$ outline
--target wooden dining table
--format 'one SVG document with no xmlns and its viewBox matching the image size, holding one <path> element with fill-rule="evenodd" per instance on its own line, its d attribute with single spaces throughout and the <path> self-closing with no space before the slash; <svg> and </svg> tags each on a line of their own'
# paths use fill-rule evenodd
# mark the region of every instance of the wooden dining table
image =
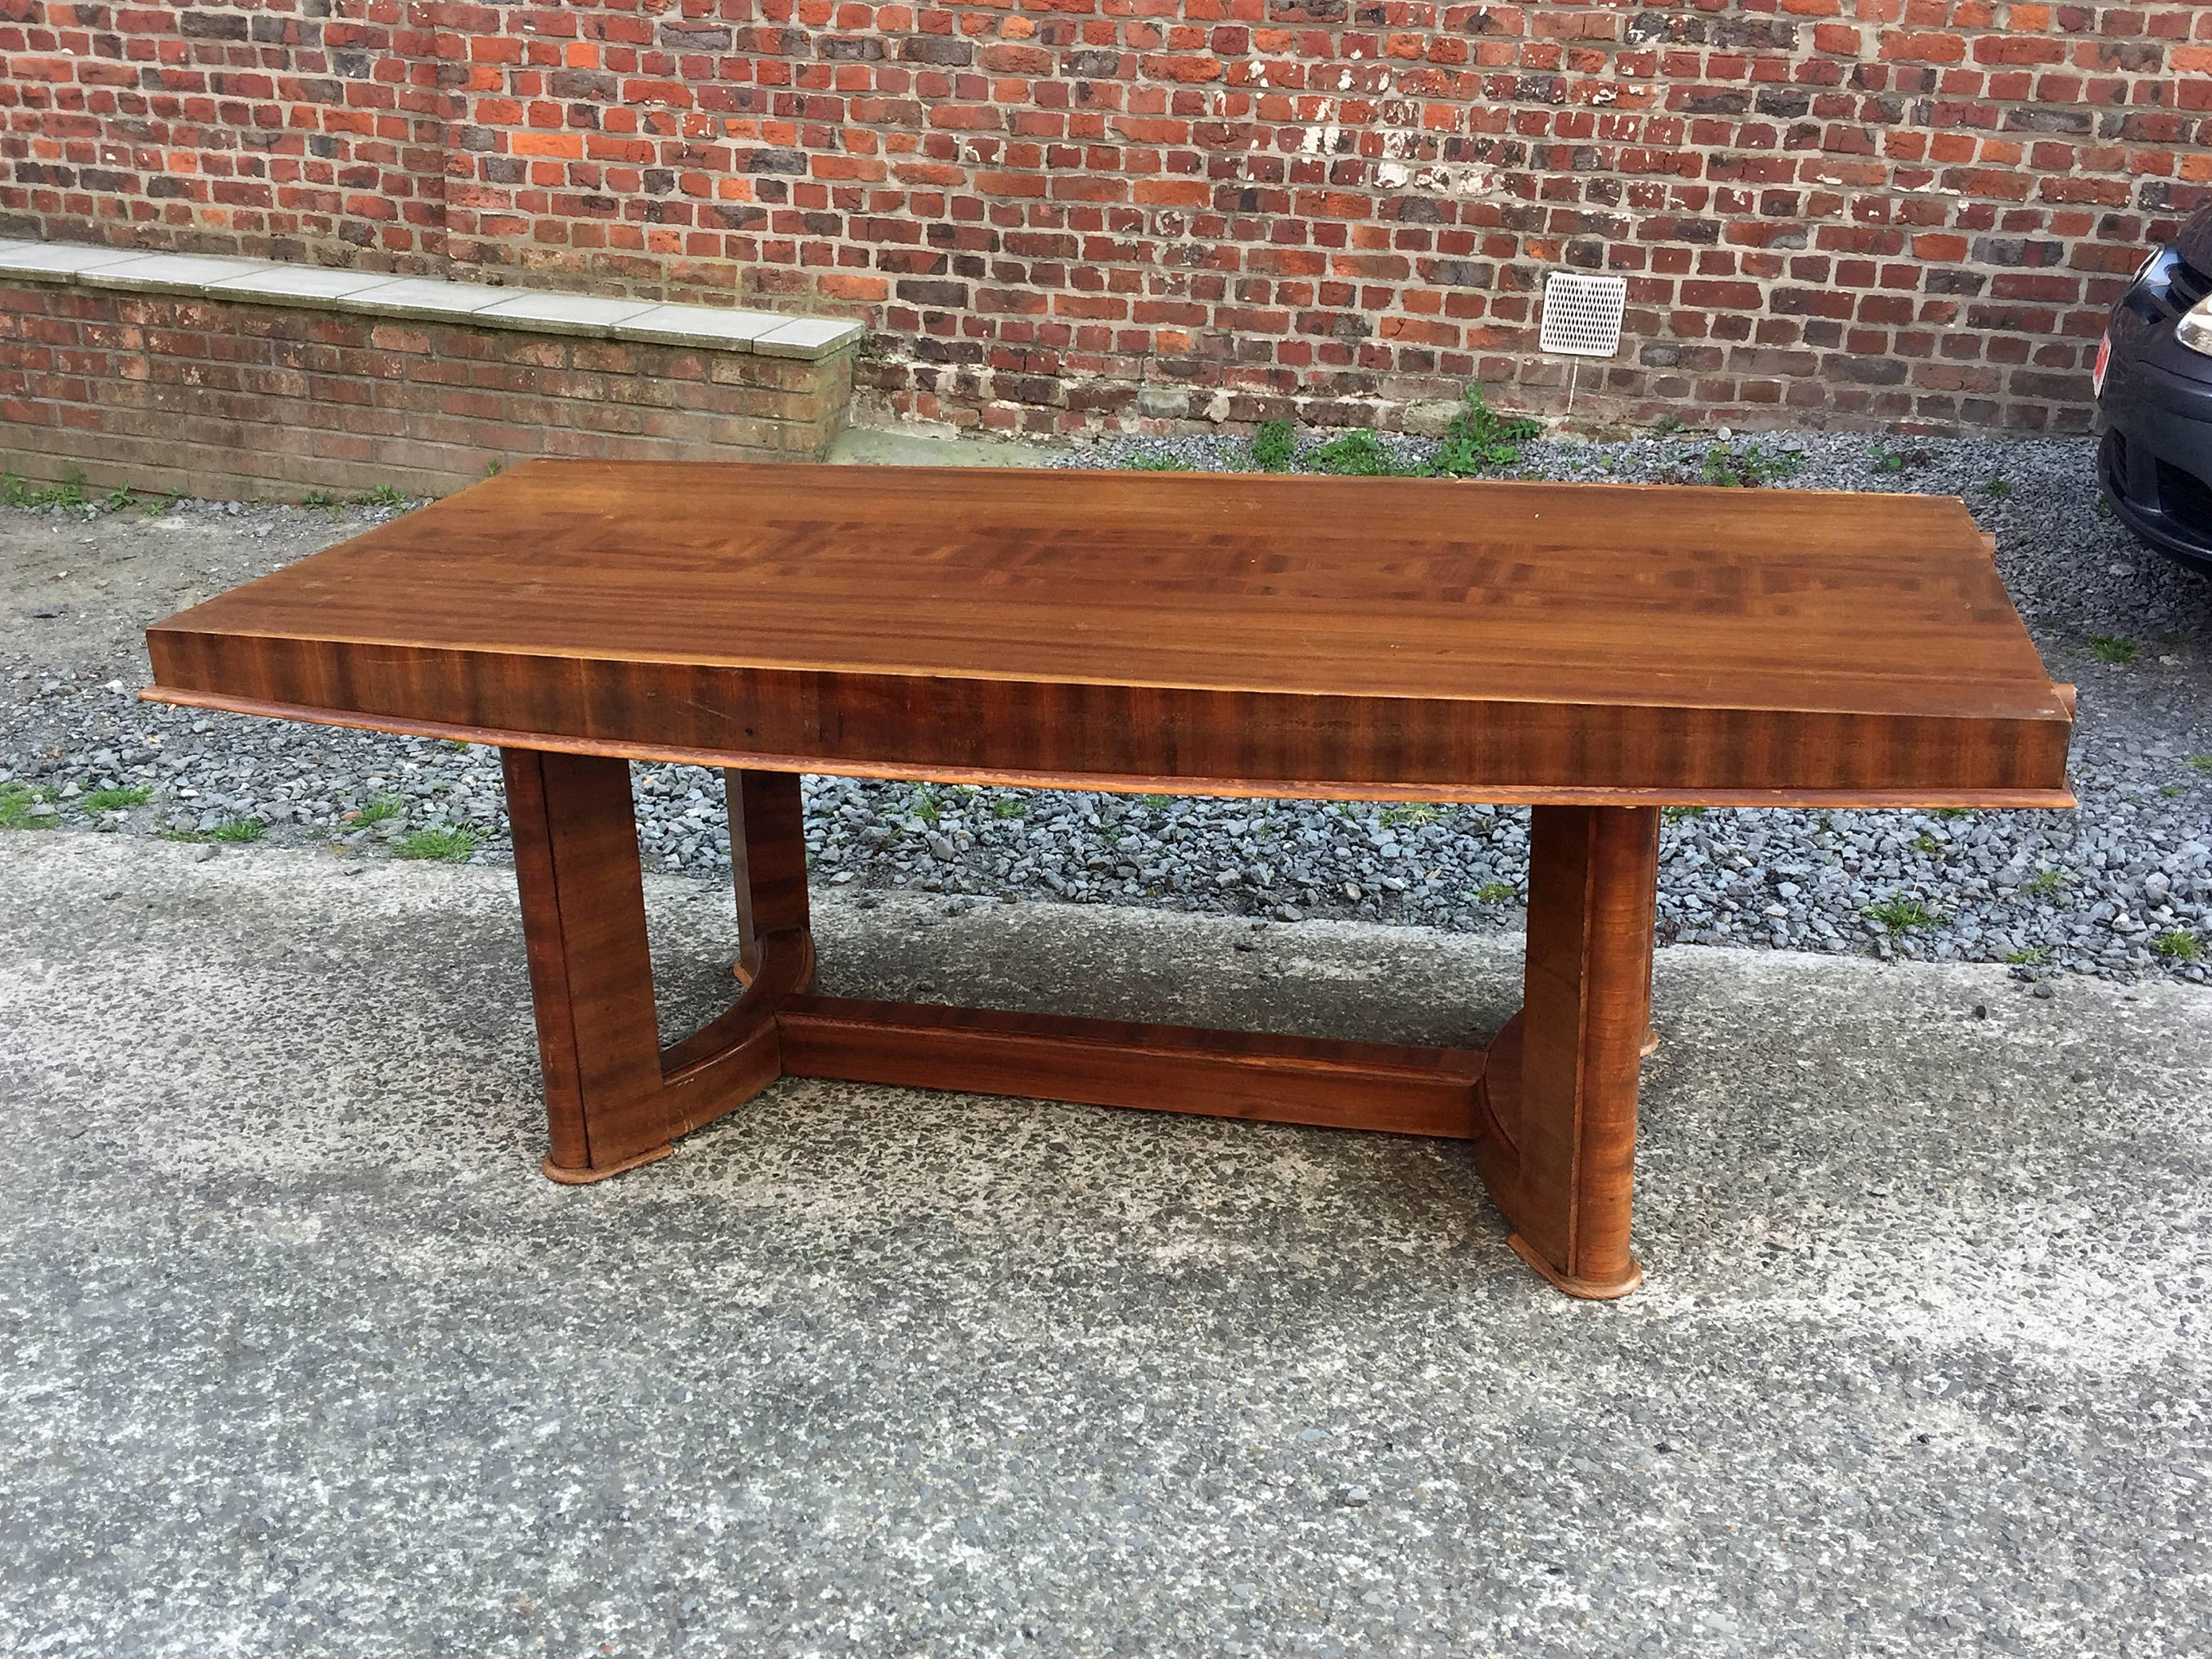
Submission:
<svg viewBox="0 0 2212 1659">
<path fill-rule="evenodd" d="M 1571 1295 L 1613 1297 L 1640 1282 L 1630 1235 L 1639 1071 L 1648 1037 L 1662 807 L 2065 808 L 2073 692 L 2048 677 L 1995 568 L 1993 545 L 1957 499 L 1758 489 L 1195 474 L 532 461 L 194 607 L 148 630 L 157 701 L 500 746 L 550 1122 L 546 1175 L 586 1183 L 647 1164 L 787 1074 L 1461 1139 L 1528 1264 Z M 1085 790 L 1531 807 L 1523 1006 L 1486 1047 L 1422 1048 L 820 995 L 814 992 L 801 773 Z M 695 763 L 726 775 L 742 990 L 726 1013 L 668 1048 L 659 1038 L 629 769 L 631 762 Z"/>
</svg>

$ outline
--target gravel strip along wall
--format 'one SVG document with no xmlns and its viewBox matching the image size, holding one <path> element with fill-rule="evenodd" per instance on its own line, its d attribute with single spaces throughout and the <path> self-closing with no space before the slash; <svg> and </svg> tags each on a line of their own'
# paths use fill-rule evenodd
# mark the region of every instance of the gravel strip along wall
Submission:
<svg viewBox="0 0 2212 1659">
<path fill-rule="evenodd" d="M 23 477 L 242 495 L 306 489 L 447 494 L 507 462 L 548 455 L 608 459 L 781 459 L 819 458 L 845 425 L 860 329 L 848 322 L 573 295 L 243 259 L 189 257 L 82 245 L 0 241 L 0 465 Z"/>
<path fill-rule="evenodd" d="M 2124 979 L 2162 974 L 2203 984 L 2212 957 L 2212 588 L 2140 548 L 2094 509 L 2088 441 L 1942 441 L 1907 446 L 1840 436 L 1788 441 L 1792 484 L 1829 489 L 1899 489 L 1963 495 L 1998 541 L 1998 564 L 2054 676 L 2081 687 L 2073 769 L 2079 812 L 1678 811 L 1663 825 L 1660 927 L 1664 939 L 1889 957 L 2008 961 L 2025 977 L 2068 969 Z M 488 861 L 507 857 L 497 755 L 488 750 L 161 708 L 132 701 L 146 674 L 137 629 L 185 604 L 343 538 L 388 509 L 305 510 L 185 501 L 164 514 L 0 513 L 8 623 L 0 653 L 0 791 L 14 789 L 9 822 L 103 833 L 252 836 L 331 848 L 334 875 L 362 856 L 417 853 Z M 1234 913 L 1262 927 L 1341 915 L 1468 931 L 1517 927 L 1526 874 L 1525 811 L 982 791 L 820 779 L 809 781 L 809 840 L 817 884 L 926 892 L 957 909 L 1009 894 Z M 637 769 L 641 831 L 649 867 L 724 880 L 728 851 L 719 775 L 690 768 Z M 1680 479 L 1748 452 L 1742 442 L 1671 440 L 1600 446 L 1530 445 L 1527 471 L 1564 478 Z M 1087 449 L 1059 458 L 1067 465 L 1247 465 L 1243 445 L 1193 440 Z M 98 789 L 146 789 L 146 800 L 94 810 Z"/>
</svg>

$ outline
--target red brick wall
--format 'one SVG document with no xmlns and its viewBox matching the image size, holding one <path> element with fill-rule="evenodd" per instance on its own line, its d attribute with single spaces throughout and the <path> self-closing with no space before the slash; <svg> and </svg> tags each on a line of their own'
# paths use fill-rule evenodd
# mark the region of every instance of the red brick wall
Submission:
<svg viewBox="0 0 2212 1659">
<path fill-rule="evenodd" d="M 443 494 L 480 480 L 490 466 L 543 455 L 615 459 L 817 459 L 836 430 L 850 392 L 851 351 L 816 361 L 615 342 L 0 279 L 0 468 L 29 477 L 58 480 L 79 473 L 92 485 L 292 499 L 312 489 L 343 495 L 392 486 L 410 495 Z"/>
<path fill-rule="evenodd" d="M 2212 5 L 1943 0 L 1545 0 L 1475 5 L 1404 0 L 1017 0 L 943 6 L 846 0 L 208 0 L 171 4 L 0 0 L 0 230 L 477 274 L 489 267 L 561 285 L 855 314 L 879 332 L 866 377 L 901 412 L 1032 431 L 1189 418 L 1383 422 L 1470 379 L 1510 384 L 1504 402 L 1556 410 L 1564 368 L 1534 350 L 1534 298 L 1547 268 L 1609 269 L 1631 280 L 1627 340 L 1620 360 L 1581 374 L 1578 413 L 1777 423 L 2080 428 L 2088 420 L 2086 365 L 2106 307 L 2144 247 L 2212 184 Z"/>
</svg>

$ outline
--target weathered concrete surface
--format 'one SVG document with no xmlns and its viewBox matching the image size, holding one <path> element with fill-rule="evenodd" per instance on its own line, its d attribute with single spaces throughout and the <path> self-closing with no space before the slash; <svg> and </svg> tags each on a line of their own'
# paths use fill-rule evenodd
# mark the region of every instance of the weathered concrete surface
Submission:
<svg viewBox="0 0 2212 1659">
<path fill-rule="evenodd" d="M 503 874 L 256 851 L 218 856 L 125 837 L 0 836 L 0 1133 L 10 1152 L 0 1248 L 0 1652 L 26 1655 L 987 1654 L 2186 1654 L 2212 1648 L 2207 1535 L 2212 997 L 2066 980 L 2047 1001 L 1990 969 L 1895 969 L 1774 954 L 1668 952 L 1640 1178 L 1644 1292 L 1610 1307 L 1563 1301 L 1513 1258 L 1460 1149 L 1425 1142 L 792 1082 L 650 1170 L 592 1189 L 546 1184 L 517 915 Z M 1479 1032 L 1511 1004 L 1516 953 L 1497 940 L 1121 911 L 823 904 L 827 984 L 1416 1037 Z M 726 908 L 685 883 L 653 889 L 674 1019 L 723 995 Z"/>
<path fill-rule="evenodd" d="M 847 427 L 832 442 L 823 459 L 834 465 L 849 465 L 1009 467 L 1040 467 L 1048 464 L 1056 447 L 969 435 L 951 435 L 877 425 Z"/>
</svg>

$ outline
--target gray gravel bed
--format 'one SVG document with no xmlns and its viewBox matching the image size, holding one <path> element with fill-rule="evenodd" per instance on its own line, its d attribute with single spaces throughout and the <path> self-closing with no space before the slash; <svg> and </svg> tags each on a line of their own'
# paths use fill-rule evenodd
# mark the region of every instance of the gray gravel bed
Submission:
<svg viewBox="0 0 2212 1659">
<path fill-rule="evenodd" d="M 2155 973 L 2204 983 L 2212 951 L 2212 588 L 2142 549 L 2095 510 L 2088 440 L 1896 440 L 1851 435 L 1529 444 L 1524 476 L 1654 482 L 1696 477 L 1714 442 L 1795 457 L 1791 486 L 1961 495 L 1998 540 L 2000 568 L 2053 675 L 2081 688 L 2073 762 L 2078 812 L 1671 811 L 1663 828 L 1660 932 L 1667 940 L 1926 959 L 2005 961 L 2025 977 L 2063 969 L 2125 980 Z M 1233 913 L 1265 923 L 1344 916 L 1472 930 L 1517 927 L 1526 878 L 1525 811 L 1042 793 L 815 778 L 807 781 L 809 842 L 817 883 L 940 894 L 952 908 L 1007 895 Z M 102 833 L 250 835 L 359 854 L 441 854 L 486 863 L 508 856 L 497 755 L 488 750 L 162 708 L 134 700 L 147 675 L 135 631 L 191 598 L 159 582 L 55 603 L 19 573 L 4 597 L 17 617 L 0 653 L 0 778 L 52 798 L 15 797 L 14 821 Z M 729 866 L 719 775 L 672 765 L 636 769 L 641 833 L 648 867 L 719 879 Z M 172 517 L 217 532 L 228 562 L 207 567 L 210 592 L 356 530 L 366 512 L 334 523 L 289 508 L 184 501 Z M 0 514 L 0 547 L 49 537 L 85 568 L 131 560 L 144 532 L 118 520 Z M 1109 466 L 1152 458 L 1218 470 L 1250 465 L 1241 440 L 1116 440 L 1054 456 L 1054 465 Z M 106 603 L 117 625 L 43 647 L 37 630 Z M 137 787 L 151 792 L 145 804 L 89 811 L 94 791 Z M 37 577 L 37 545 L 14 565 Z M 1409 459 L 1424 447 L 1390 441 Z"/>
</svg>

